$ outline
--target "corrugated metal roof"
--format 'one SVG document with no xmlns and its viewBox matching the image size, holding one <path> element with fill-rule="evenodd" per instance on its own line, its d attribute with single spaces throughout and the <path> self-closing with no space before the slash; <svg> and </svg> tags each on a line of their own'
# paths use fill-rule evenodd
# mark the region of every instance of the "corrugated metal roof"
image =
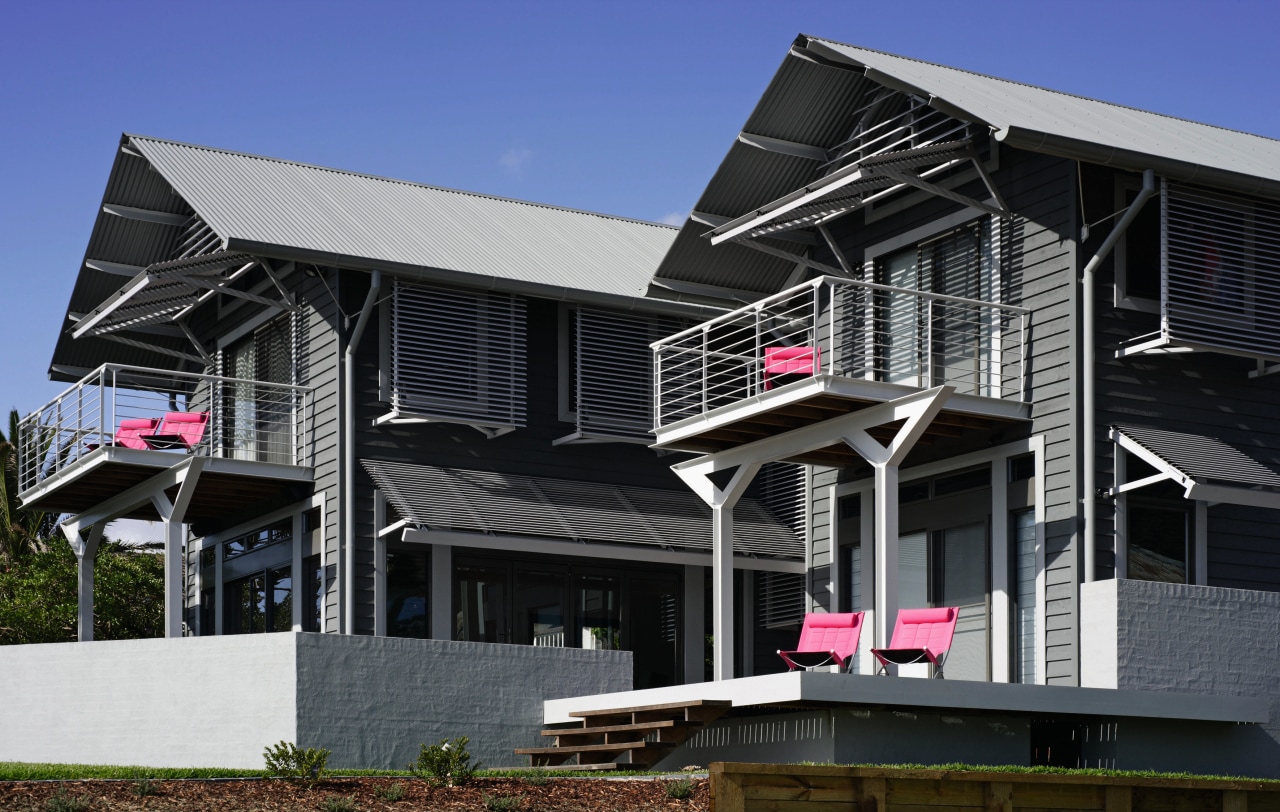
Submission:
<svg viewBox="0 0 1280 812">
<path fill-rule="evenodd" d="M 541 536 L 595 542 L 708 550 L 712 549 L 711 510 L 691 492 L 536 477 L 362 459 L 362 465 L 402 518 L 427 527 L 507 535 Z M 741 499 L 734 511 L 735 552 L 796 558 L 804 556 L 803 542 L 792 530 L 751 499 Z"/>
<path fill-rule="evenodd" d="M 676 236 L 676 230 L 662 225 L 424 185 L 139 136 L 129 136 L 129 141 L 231 248 L 265 245 L 408 266 L 440 269 L 483 277 L 497 277 L 546 286 L 633 297 L 644 296 L 653 272 Z"/>
<path fill-rule="evenodd" d="M 995 128 L 1001 140 L 1022 131 L 1016 145 L 1034 149 L 1035 134 L 1175 161 L 1191 167 L 1204 167 L 1280 182 L 1280 141 L 1269 138 L 1128 107 L 855 46 L 810 37 L 808 46 L 847 63 L 877 71 L 918 89 L 921 95 L 943 100 Z"/>
<path fill-rule="evenodd" d="M 1114 429 L 1188 477 L 1205 484 L 1218 483 L 1236 486 L 1280 488 L 1280 474 L 1249 456 L 1239 448 L 1212 437 L 1127 425 L 1116 425 Z"/>
</svg>

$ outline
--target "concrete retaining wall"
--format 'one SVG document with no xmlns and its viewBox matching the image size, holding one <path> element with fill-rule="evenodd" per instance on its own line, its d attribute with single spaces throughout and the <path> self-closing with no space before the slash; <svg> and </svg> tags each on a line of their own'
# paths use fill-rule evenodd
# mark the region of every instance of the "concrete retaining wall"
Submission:
<svg viewBox="0 0 1280 812">
<path fill-rule="evenodd" d="M 1127 769 L 1143 769 L 1143 759 L 1160 760 L 1161 768 L 1280 778 L 1280 593 L 1126 580 L 1107 580 L 1082 585 L 1082 678 L 1084 686 L 1215 695 L 1245 695 L 1265 699 L 1270 709 L 1269 722 L 1226 729 L 1209 726 L 1198 732 L 1185 725 L 1175 734 L 1157 721 L 1129 721 L 1118 730 L 1117 751 Z"/>
<path fill-rule="evenodd" d="M 627 690 L 632 678 L 631 653 L 420 640 L 283 633 L 277 634 L 0 647 L 0 695 L 6 698 L 0 717 L 0 761 L 261 768 L 263 748 L 282 740 L 331 749 L 330 766 L 354 768 L 402 767 L 415 758 L 420 744 L 469 735 L 474 757 L 492 767 L 523 764 L 511 750 L 539 743 L 543 700 L 572 694 Z"/>
</svg>

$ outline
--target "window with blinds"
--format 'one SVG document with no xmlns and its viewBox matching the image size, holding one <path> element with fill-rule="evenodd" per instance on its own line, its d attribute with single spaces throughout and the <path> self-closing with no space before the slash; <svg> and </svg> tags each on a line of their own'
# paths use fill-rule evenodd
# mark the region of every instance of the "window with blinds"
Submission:
<svg viewBox="0 0 1280 812">
<path fill-rule="evenodd" d="M 685 329 L 689 323 L 676 318 L 641 314 L 626 314 L 576 307 L 568 315 L 564 339 L 566 351 L 562 368 L 562 387 L 569 409 L 567 417 L 576 423 L 579 440 L 615 439 L 622 441 L 651 442 L 653 423 L 653 354 L 649 344 Z"/>
<path fill-rule="evenodd" d="M 221 406 L 213 414 L 213 432 L 216 444 L 233 458 L 287 464 L 293 463 L 296 407 L 296 393 L 269 384 L 295 384 L 295 318 L 286 314 L 267 322 L 222 350 L 220 356 L 221 375 L 234 381 L 219 384 L 216 393 Z"/>
<path fill-rule="evenodd" d="M 798 626 L 803 623 L 805 612 L 805 575 L 797 573 L 789 573 L 758 571 L 755 574 L 755 590 L 757 625 L 762 628 L 772 628 Z"/>
<path fill-rule="evenodd" d="M 526 420 L 526 311 L 524 298 L 506 293 L 421 286 L 397 281 L 392 289 L 390 383 L 393 414 L 400 419 L 419 419 L 496 428 L 524 427 Z"/>
</svg>

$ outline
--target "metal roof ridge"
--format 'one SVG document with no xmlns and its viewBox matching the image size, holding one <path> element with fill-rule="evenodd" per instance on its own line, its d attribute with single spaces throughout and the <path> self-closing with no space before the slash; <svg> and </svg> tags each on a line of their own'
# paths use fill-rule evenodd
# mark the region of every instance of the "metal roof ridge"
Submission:
<svg viewBox="0 0 1280 812">
<path fill-rule="evenodd" d="M 618 215 L 592 211 L 472 191 L 439 186 L 413 181 L 280 158 L 150 136 L 136 133 L 124 132 L 121 137 L 129 139 L 139 139 L 191 149 L 217 153 L 236 157 L 288 165 L 321 172 L 326 172 L 436 191 L 492 200 L 496 202 L 530 206 L 537 208 L 595 217 L 626 223 L 655 227 L 660 229 L 679 230 L 677 226 Z"/>
<path fill-rule="evenodd" d="M 1178 116 L 1074 93 L 1041 86 L 984 73 L 881 50 L 805 34 L 800 34 L 801 37 L 831 45 L 857 49 L 881 55 L 990 80 L 996 81 L 1076 99 L 1140 113 L 1157 116 L 1179 122 L 1206 127 L 1224 132 L 1228 132 L 1267 140 L 1280 142 L 1278 138 Z"/>
</svg>

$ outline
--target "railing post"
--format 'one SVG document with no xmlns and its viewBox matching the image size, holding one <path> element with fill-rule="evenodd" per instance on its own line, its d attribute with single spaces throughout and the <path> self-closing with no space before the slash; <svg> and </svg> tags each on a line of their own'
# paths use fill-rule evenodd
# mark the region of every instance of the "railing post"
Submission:
<svg viewBox="0 0 1280 812">
<path fill-rule="evenodd" d="M 1026 324 L 1028 316 L 1027 314 L 1020 314 L 1019 319 L 1020 341 L 1021 345 L 1019 355 L 1019 402 L 1026 402 L 1026 376 L 1027 334 Z"/>
<path fill-rule="evenodd" d="M 763 390 L 763 345 L 761 333 L 762 329 L 762 307 L 757 307 L 755 311 L 754 342 L 754 348 L 753 361 L 748 369 L 747 388 L 746 396 L 757 394 Z"/>
<path fill-rule="evenodd" d="M 929 297 L 926 301 L 926 326 L 924 351 L 926 355 L 927 387 L 931 387 L 937 385 L 935 378 L 934 358 L 933 321 L 933 306 L 934 300 Z"/>
<path fill-rule="evenodd" d="M 813 344 L 821 356 L 815 370 L 819 374 L 823 373 L 823 367 L 825 363 L 828 372 L 832 371 L 836 344 L 836 289 L 831 285 L 828 300 L 828 331 L 826 352 L 822 351 L 822 342 L 819 335 L 820 311 L 821 296 L 819 292 L 822 286 L 829 286 L 825 280 L 811 288 L 811 294 L 813 298 L 814 316 L 814 329 Z"/>
<path fill-rule="evenodd" d="M 702 383 L 701 387 L 702 395 L 702 413 L 708 412 L 709 365 L 709 354 L 708 339 L 709 329 L 703 329 L 702 334 Z"/>
</svg>

